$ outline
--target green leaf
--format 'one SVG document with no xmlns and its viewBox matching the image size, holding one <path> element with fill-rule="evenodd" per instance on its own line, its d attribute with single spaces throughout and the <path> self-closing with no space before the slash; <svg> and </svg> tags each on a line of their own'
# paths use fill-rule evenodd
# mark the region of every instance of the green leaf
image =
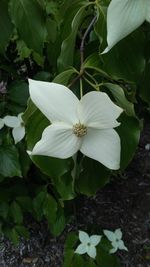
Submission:
<svg viewBox="0 0 150 267">
<path fill-rule="evenodd" d="M 8 238 L 12 241 L 14 245 L 17 245 L 19 242 L 19 236 L 15 228 L 5 228 L 4 227 L 3 232 L 6 236 Z"/>
<path fill-rule="evenodd" d="M 103 237 L 101 241 L 97 247 L 97 252 L 96 261 L 99 267 L 121 267 L 119 259 L 116 255 L 112 254 L 109 253 L 109 251 L 112 247 L 110 242 L 106 239 L 104 238 Z"/>
<path fill-rule="evenodd" d="M 102 65 L 101 63 L 99 54 L 96 52 L 95 52 L 85 59 L 84 64 L 84 68 L 86 69 L 90 69 L 94 70 L 102 75 L 102 77 L 110 78 L 109 77 L 109 75 L 102 69 Z"/>
<path fill-rule="evenodd" d="M 74 247 L 76 244 L 78 240 L 78 238 L 77 234 L 76 234 L 72 232 L 73 233 L 69 233 L 67 236 L 66 243 L 65 241 L 64 254 L 64 260 L 63 267 L 70 267 L 71 265 L 72 260 L 74 255 L 75 248 Z"/>
<path fill-rule="evenodd" d="M 103 46 L 101 47 L 106 47 L 106 36 L 107 32 L 106 27 L 107 29 L 106 22 L 106 8 L 102 7 L 102 4 L 97 2 L 97 20 L 94 26 L 94 30 L 98 37 L 100 42 L 100 46 L 102 44 Z"/>
<path fill-rule="evenodd" d="M 41 71 L 37 73 L 36 74 L 34 77 L 35 80 L 45 81 L 50 82 L 51 74 L 50 72 L 42 71 Z"/>
<path fill-rule="evenodd" d="M 55 77 L 53 81 L 53 82 L 65 85 L 66 86 L 69 84 L 70 80 L 73 76 L 74 74 L 78 75 L 78 73 L 74 68 L 70 68 L 70 69 L 65 70 L 67 71 L 62 72 Z"/>
<path fill-rule="evenodd" d="M 100 188 L 107 184 L 109 181 L 110 175 L 110 171 L 101 164 L 98 162 L 89 158 L 85 157 L 84 157 L 82 161 L 82 165 L 80 175 L 79 173 L 79 177 L 76 181 L 76 187 L 79 192 L 88 196 L 95 195 L 99 188 Z"/>
<path fill-rule="evenodd" d="M 28 105 L 28 108 L 24 114 L 24 116 L 23 118 L 25 122 L 26 127 L 27 135 L 26 134 L 28 146 L 28 150 L 32 150 L 37 141 L 39 141 L 41 138 L 42 133 L 45 128 L 50 124 L 47 118 L 30 102 L 31 103 L 30 108 Z M 28 115 L 30 116 L 28 120 L 27 119 Z M 31 114 L 30 112 L 31 110 Z M 36 128 L 36 132 L 35 130 Z"/>
<path fill-rule="evenodd" d="M 20 58 L 16 60 L 18 61 L 19 60 L 23 61 L 21 60 L 25 60 L 24 59 L 29 57 L 32 51 L 32 50 L 27 47 L 24 41 L 20 40 L 17 40 L 16 43 L 18 53 L 19 57 Z"/>
<path fill-rule="evenodd" d="M 22 81 L 16 81 L 14 82 L 9 85 L 8 92 L 8 97 L 9 101 L 11 101 L 19 105 L 26 107 L 28 98 L 29 98 L 29 88 L 28 84 Z"/>
<path fill-rule="evenodd" d="M 144 36 L 142 32 L 141 31 L 137 31 L 126 38 L 116 45 L 110 52 L 105 54 L 101 56 L 101 68 L 114 79 L 123 79 L 127 81 L 131 81 L 136 82 L 139 80 L 140 76 L 144 70 L 145 65 L 144 50 Z"/>
<path fill-rule="evenodd" d="M 46 22 L 46 26 L 48 34 L 47 36 L 47 40 L 53 43 L 56 41 L 57 33 L 57 22 L 54 20 L 50 18 L 48 18 Z"/>
<path fill-rule="evenodd" d="M 72 262 L 71 267 L 79 267 L 86 266 L 86 262 L 84 261 L 83 257 L 77 254 L 75 254 Z"/>
<path fill-rule="evenodd" d="M 53 197 L 49 194 L 47 194 L 46 197 L 44 204 L 43 210 L 44 208 L 43 212 L 46 217 L 48 221 L 49 225 L 53 225 L 55 223 L 57 210 L 57 203 Z"/>
<path fill-rule="evenodd" d="M 33 207 L 36 213 L 36 216 L 38 220 L 41 220 L 44 214 L 43 209 L 46 197 L 46 191 L 42 191 L 34 198 L 33 203 Z"/>
<path fill-rule="evenodd" d="M 127 115 L 131 116 L 135 116 L 134 107 L 133 103 L 129 102 L 126 97 L 124 92 L 123 88 L 116 84 L 108 83 L 104 83 L 103 85 L 108 88 L 111 93 L 115 99 L 115 100 L 120 107 L 122 107 L 127 114 Z"/>
<path fill-rule="evenodd" d="M 145 102 L 150 103 L 150 84 L 149 80 L 150 74 L 150 63 L 148 63 L 145 69 L 145 70 L 144 74 L 140 83 L 140 85 L 138 89 L 139 89 L 139 93 L 141 97 Z"/>
<path fill-rule="evenodd" d="M 130 117 L 128 117 L 124 112 L 119 119 L 120 123 L 121 122 L 120 126 L 115 130 L 119 133 L 121 140 L 121 159 L 120 166 L 121 170 L 122 170 L 127 167 L 127 166 L 132 159 L 134 155 L 138 145 L 140 136 L 140 126 L 139 122 L 136 118 Z"/>
<path fill-rule="evenodd" d="M 9 209 L 9 205 L 5 202 L 1 202 L 3 203 L 0 203 L 0 217 L 4 218 L 5 220 L 7 217 Z"/>
<path fill-rule="evenodd" d="M 50 231 L 51 231 L 53 235 L 57 236 L 61 234 L 64 229 L 66 225 L 66 220 L 65 218 L 63 209 L 60 207 L 59 206 L 57 211 L 56 218 L 56 219 L 54 223 L 50 225 Z"/>
<path fill-rule="evenodd" d="M 61 51 L 60 55 L 58 59 L 58 68 L 60 72 L 73 65 L 74 57 L 74 51 L 76 38 L 78 30 L 79 27 L 83 19 L 87 16 L 88 12 L 87 9 L 86 9 L 89 4 L 85 4 L 87 5 L 81 7 L 78 11 L 74 17 L 72 21 L 71 28 L 71 32 L 68 36 L 63 42 L 61 47 Z"/>
<path fill-rule="evenodd" d="M 32 199 L 28 196 L 20 196 L 16 198 L 16 201 L 19 205 L 24 211 L 31 212 L 32 214 L 33 206 Z"/>
<path fill-rule="evenodd" d="M 20 235 L 18 236 L 22 236 L 27 239 L 29 238 L 29 232 L 24 226 L 20 225 L 16 225 L 15 228 L 16 232 Z"/>
<path fill-rule="evenodd" d="M 5 177 L 12 177 L 17 176 L 21 177 L 21 168 L 20 168 L 18 152 L 15 146 L 11 145 L 5 145 L 1 146 L 0 147 L 0 158 L 1 156 L 0 165 L 0 174 L 4 176 Z"/>
<path fill-rule="evenodd" d="M 20 37 L 27 45 L 27 46 L 35 51 L 40 54 L 42 53 L 43 45 L 46 38 L 46 25 L 44 13 L 41 7 L 37 1 L 31 0 L 10 0 L 10 13 L 12 20 L 16 27 Z"/>
<path fill-rule="evenodd" d="M 17 224 L 21 224 L 23 221 L 23 216 L 22 211 L 20 207 L 15 200 L 10 206 L 10 214 L 13 219 L 13 221 Z"/>
<path fill-rule="evenodd" d="M 5 52 L 6 47 L 8 44 L 9 40 L 10 40 L 13 29 L 13 26 L 10 19 L 8 12 L 8 1 L 4 0 L 1 0 L 0 3 L 0 30 L 1 28 L 0 37 L 0 54 L 2 54 L 2 56 Z"/>
</svg>

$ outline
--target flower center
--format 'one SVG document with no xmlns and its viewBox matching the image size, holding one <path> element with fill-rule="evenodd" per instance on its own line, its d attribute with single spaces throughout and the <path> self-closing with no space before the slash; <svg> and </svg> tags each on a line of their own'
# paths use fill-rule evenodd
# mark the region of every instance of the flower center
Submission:
<svg viewBox="0 0 150 267">
<path fill-rule="evenodd" d="M 87 127 L 85 125 L 78 123 L 74 125 L 73 128 L 73 133 L 78 137 L 82 137 L 87 134 Z"/>
</svg>

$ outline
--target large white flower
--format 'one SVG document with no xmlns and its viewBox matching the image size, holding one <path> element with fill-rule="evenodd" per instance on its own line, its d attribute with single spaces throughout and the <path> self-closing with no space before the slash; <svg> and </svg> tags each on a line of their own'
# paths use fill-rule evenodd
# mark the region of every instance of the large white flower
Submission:
<svg viewBox="0 0 150 267">
<path fill-rule="evenodd" d="M 122 112 L 122 109 L 114 104 L 107 95 L 106 93 L 98 92 L 92 92 L 85 94 L 79 102 L 78 98 L 72 93 L 70 89 L 60 84 L 29 80 L 29 90 L 31 98 L 34 103 L 49 120 L 52 124 L 46 128 L 43 132 L 41 140 L 37 142 L 30 154 L 33 155 L 42 155 L 60 158 L 67 158 L 73 156 L 79 149 L 83 154 L 100 162 L 107 167 L 111 169 L 118 169 L 120 162 L 120 139 L 117 133 L 113 128 L 118 126 L 119 124 L 116 120 Z"/>
<path fill-rule="evenodd" d="M 124 250 L 128 251 L 127 247 L 125 246 L 123 241 L 122 238 L 122 233 L 121 229 L 117 229 L 113 232 L 108 230 L 104 230 L 104 234 L 105 234 L 109 241 L 111 241 L 111 244 L 113 248 L 110 251 L 111 254 L 116 252 L 119 248 L 119 250 Z"/>
<path fill-rule="evenodd" d="M 112 0 L 108 8 L 107 17 L 107 39 L 108 47 L 105 49 L 103 53 L 105 53 L 109 51 L 113 46 L 137 28 L 146 20 L 146 21 L 150 22 L 150 1 L 148 0 Z"/>
<path fill-rule="evenodd" d="M 22 113 L 18 114 L 18 116 L 12 116 L 8 115 L 3 118 L 3 121 L 5 125 L 11 128 L 13 128 L 12 133 L 15 143 L 16 144 L 22 140 L 24 138 L 25 134 L 25 129 L 24 124 L 22 118 Z"/>
<path fill-rule="evenodd" d="M 81 243 L 76 249 L 75 252 L 76 253 L 81 255 L 87 253 L 90 257 L 95 259 L 96 255 L 96 246 L 99 244 L 101 240 L 101 236 L 99 235 L 95 235 L 89 236 L 86 232 L 82 231 L 79 231 L 79 239 Z"/>
</svg>

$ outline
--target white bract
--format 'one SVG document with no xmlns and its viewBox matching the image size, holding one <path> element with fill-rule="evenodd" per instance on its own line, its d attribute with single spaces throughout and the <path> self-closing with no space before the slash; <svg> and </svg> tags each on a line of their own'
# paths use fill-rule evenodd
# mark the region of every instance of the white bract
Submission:
<svg viewBox="0 0 150 267">
<path fill-rule="evenodd" d="M 42 155 L 60 158 L 68 158 L 74 155 L 79 149 L 83 154 L 100 162 L 107 167 L 111 169 L 118 169 L 120 164 L 120 139 L 118 134 L 113 128 L 117 127 L 119 124 L 116 120 L 122 112 L 122 109 L 113 103 L 107 95 L 106 93 L 98 92 L 91 92 L 84 95 L 80 101 L 72 92 L 70 89 L 60 84 L 29 80 L 29 88 L 30 96 L 33 102 L 49 120 L 52 123 L 43 132 L 41 140 L 37 142 L 33 149 L 29 154 L 32 155 Z"/>
<path fill-rule="evenodd" d="M 108 8 L 107 17 L 107 39 L 108 47 L 105 49 L 103 53 L 105 53 L 109 51 L 113 46 L 137 28 L 146 20 L 146 21 L 150 22 L 150 1 L 148 0 L 112 0 Z"/>
<path fill-rule="evenodd" d="M 83 254 L 87 253 L 90 257 L 95 259 L 96 255 L 96 246 L 100 243 L 101 239 L 101 236 L 99 235 L 95 235 L 89 236 L 86 232 L 82 231 L 79 231 L 79 239 L 81 242 L 81 244 L 76 248 L 75 253 L 82 255 Z"/>
<path fill-rule="evenodd" d="M 108 230 L 104 230 L 104 233 L 106 237 L 107 237 L 110 242 L 111 240 L 111 244 L 113 248 L 110 251 L 110 253 L 115 253 L 118 249 L 120 250 L 124 250 L 128 251 L 127 247 L 125 246 L 123 241 L 122 238 L 122 233 L 121 229 L 117 229 L 113 232 Z"/>
<path fill-rule="evenodd" d="M 24 138 L 25 134 L 25 129 L 24 124 L 22 118 L 22 113 L 20 114 L 17 115 L 19 116 L 12 116 L 8 115 L 3 118 L 3 121 L 5 125 L 11 128 L 13 128 L 12 133 L 15 143 L 16 144 L 22 140 Z"/>
</svg>

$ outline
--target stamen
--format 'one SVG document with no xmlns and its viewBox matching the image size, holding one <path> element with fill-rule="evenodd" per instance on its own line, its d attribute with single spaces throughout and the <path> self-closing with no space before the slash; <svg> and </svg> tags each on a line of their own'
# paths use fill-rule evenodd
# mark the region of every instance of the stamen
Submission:
<svg viewBox="0 0 150 267">
<path fill-rule="evenodd" d="M 82 137 L 87 134 L 87 127 L 85 125 L 78 123 L 74 125 L 73 128 L 73 133 L 78 137 Z"/>
</svg>

